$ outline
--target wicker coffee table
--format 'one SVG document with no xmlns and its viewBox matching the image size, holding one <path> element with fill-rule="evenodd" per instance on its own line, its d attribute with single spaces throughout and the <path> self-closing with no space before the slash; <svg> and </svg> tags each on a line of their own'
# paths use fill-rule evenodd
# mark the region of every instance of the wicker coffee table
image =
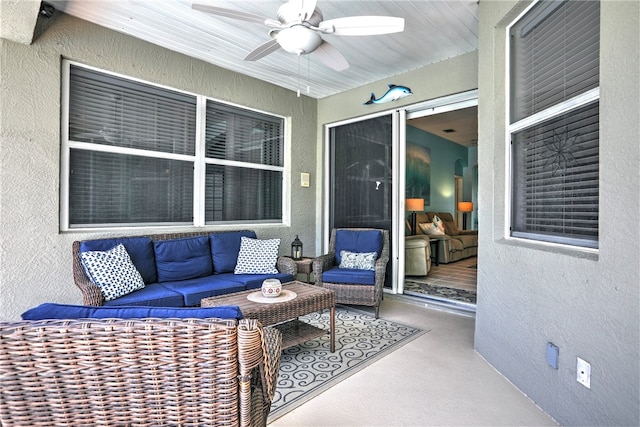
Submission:
<svg viewBox="0 0 640 427">
<path fill-rule="evenodd" d="M 248 300 L 246 296 L 260 290 L 251 290 L 220 296 L 201 299 L 201 307 L 208 307 L 226 305 L 236 305 L 240 307 L 244 317 L 259 320 L 263 326 L 273 325 L 281 331 L 283 336 L 282 349 L 287 348 L 320 336 L 326 334 L 326 330 L 308 324 L 297 319 L 300 316 L 328 308 L 330 309 L 330 351 L 335 352 L 335 298 L 334 291 L 296 281 L 283 284 L 283 290 L 289 290 L 298 294 L 295 298 L 287 301 L 271 303 L 261 303 Z"/>
</svg>

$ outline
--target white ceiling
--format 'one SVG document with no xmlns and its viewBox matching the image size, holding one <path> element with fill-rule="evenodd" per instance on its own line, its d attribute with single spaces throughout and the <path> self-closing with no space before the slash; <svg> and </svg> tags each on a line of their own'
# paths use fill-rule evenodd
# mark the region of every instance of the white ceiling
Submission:
<svg viewBox="0 0 640 427">
<path fill-rule="evenodd" d="M 395 83 L 392 77 L 401 73 L 476 50 L 478 45 L 478 0 L 369 1 L 351 0 L 344 1 L 318 0 L 317 7 L 322 11 L 325 20 L 349 16 L 368 15 L 395 16 L 405 18 L 405 30 L 400 33 L 374 36 L 345 36 L 323 35 L 324 39 L 337 47 L 351 65 L 346 71 L 336 72 L 314 59 L 313 54 L 300 56 L 280 50 L 254 62 L 243 61 L 244 56 L 256 47 L 269 39 L 267 26 L 211 15 L 191 9 L 192 0 L 46 0 L 57 9 L 91 22 L 240 73 L 295 91 L 300 89 L 303 94 L 319 99 L 376 81 L 388 79 L 388 83 Z M 195 0 L 200 3 L 233 9 L 275 19 L 278 8 L 285 1 L 261 0 L 231 1 Z"/>
</svg>

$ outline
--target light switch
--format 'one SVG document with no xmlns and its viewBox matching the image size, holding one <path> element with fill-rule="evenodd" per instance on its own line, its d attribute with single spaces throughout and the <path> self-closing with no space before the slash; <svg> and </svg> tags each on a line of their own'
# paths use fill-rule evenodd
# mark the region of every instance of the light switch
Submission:
<svg viewBox="0 0 640 427">
<path fill-rule="evenodd" d="M 301 187 L 309 187 L 310 185 L 309 181 L 310 177 L 310 174 L 308 173 L 301 173 Z"/>
</svg>

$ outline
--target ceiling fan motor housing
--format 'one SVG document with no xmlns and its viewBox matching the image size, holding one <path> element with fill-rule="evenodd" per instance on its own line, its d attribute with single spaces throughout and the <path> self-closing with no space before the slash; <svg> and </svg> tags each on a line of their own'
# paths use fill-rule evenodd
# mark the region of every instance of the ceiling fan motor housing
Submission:
<svg viewBox="0 0 640 427">
<path fill-rule="evenodd" d="M 294 26 L 281 30 L 276 37 L 278 42 L 283 49 L 288 52 L 300 55 L 307 54 L 312 52 L 319 47 L 322 42 L 322 38 L 317 32 L 310 29 L 303 25 L 294 25 Z"/>
</svg>

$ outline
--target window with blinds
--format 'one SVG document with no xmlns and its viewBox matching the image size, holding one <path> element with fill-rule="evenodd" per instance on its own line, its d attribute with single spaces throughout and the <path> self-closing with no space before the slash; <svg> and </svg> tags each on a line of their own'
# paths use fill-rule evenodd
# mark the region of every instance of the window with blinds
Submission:
<svg viewBox="0 0 640 427">
<path fill-rule="evenodd" d="M 511 164 L 511 236 L 590 248 L 598 248 L 599 178 L 599 1 L 539 1 L 509 28 L 509 48 Z"/>
<path fill-rule="evenodd" d="M 102 72 L 65 61 L 66 114 L 67 118 L 64 146 L 63 166 L 68 172 L 68 181 L 63 183 L 66 202 L 63 229 L 161 225 L 201 225 L 219 222 L 282 222 L 284 118 L 208 100 L 200 103 L 198 96 Z M 204 117 L 204 132 L 198 141 L 197 117 Z"/>
</svg>

